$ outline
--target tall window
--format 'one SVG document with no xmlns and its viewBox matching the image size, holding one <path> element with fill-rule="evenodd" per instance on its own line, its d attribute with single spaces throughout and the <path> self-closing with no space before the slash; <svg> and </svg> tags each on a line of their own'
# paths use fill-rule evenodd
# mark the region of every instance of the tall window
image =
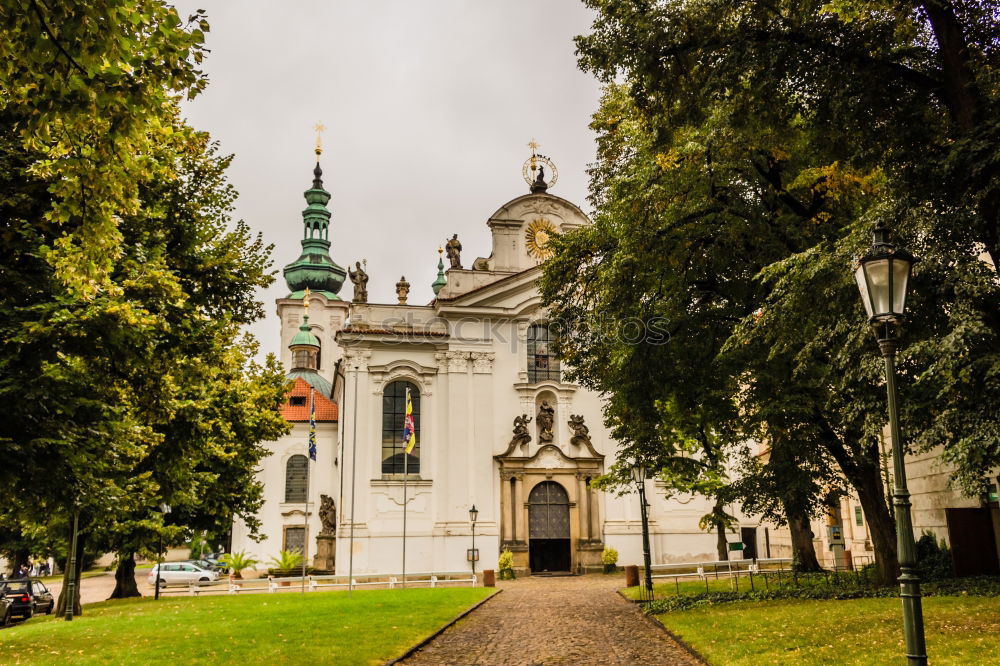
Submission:
<svg viewBox="0 0 1000 666">
<path fill-rule="evenodd" d="M 553 352 L 551 347 L 553 339 L 547 324 L 535 324 L 528 329 L 527 342 L 528 364 L 528 382 L 536 382 L 546 380 L 560 381 L 560 364 Z"/>
<path fill-rule="evenodd" d="M 420 438 L 421 426 L 419 389 L 412 382 L 404 381 L 394 381 L 387 385 L 383 394 L 382 443 L 382 474 L 404 474 L 404 456 L 406 456 L 406 473 L 417 474 L 420 470 Z M 416 444 L 412 452 L 407 456 L 403 439 L 403 431 L 406 408 L 406 389 L 409 388 L 416 436 Z"/>
<path fill-rule="evenodd" d="M 285 502 L 290 503 L 304 503 L 306 499 L 308 476 L 308 460 L 306 456 L 299 454 L 290 457 L 286 464 Z"/>
</svg>

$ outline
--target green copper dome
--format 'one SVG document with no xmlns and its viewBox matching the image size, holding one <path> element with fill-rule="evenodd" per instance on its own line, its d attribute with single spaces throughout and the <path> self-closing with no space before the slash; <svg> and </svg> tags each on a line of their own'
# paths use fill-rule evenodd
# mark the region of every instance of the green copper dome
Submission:
<svg viewBox="0 0 1000 666">
<path fill-rule="evenodd" d="M 438 272 L 437 277 L 431 286 L 436 297 L 440 291 L 447 283 L 447 279 L 444 272 L 444 267 L 443 260 L 440 255 L 440 249 L 439 254 Z"/>
<path fill-rule="evenodd" d="M 299 328 L 299 330 L 293 338 L 289 345 L 290 349 L 297 346 L 310 346 L 318 348 L 320 347 L 319 341 L 312 332 L 308 324 L 308 315 L 304 315 L 303 323 Z"/>
<path fill-rule="evenodd" d="M 304 236 L 301 242 L 303 250 L 301 256 L 294 262 L 284 267 L 283 273 L 291 293 L 287 298 L 301 298 L 303 291 L 307 288 L 314 292 L 319 292 L 331 300 L 340 300 L 337 295 L 345 280 L 346 270 L 334 262 L 330 256 L 329 226 L 331 214 L 326 205 L 332 196 L 323 188 L 321 168 L 318 161 L 314 170 L 313 186 L 303 194 L 308 204 L 303 212 Z"/>
</svg>

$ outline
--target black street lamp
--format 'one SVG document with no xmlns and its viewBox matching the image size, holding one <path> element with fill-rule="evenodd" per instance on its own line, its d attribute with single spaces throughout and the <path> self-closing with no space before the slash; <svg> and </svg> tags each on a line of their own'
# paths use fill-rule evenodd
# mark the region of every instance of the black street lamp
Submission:
<svg viewBox="0 0 1000 666">
<path fill-rule="evenodd" d="M 75 608 L 75 603 L 77 595 L 76 571 L 77 569 L 77 557 L 79 522 L 79 505 L 76 505 L 74 510 L 72 531 L 69 560 L 69 568 L 67 581 L 66 602 L 64 617 L 65 621 L 72 621 Z"/>
<path fill-rule="evenodd" d="M 154 582 L 155 587 L 154 600 L 158 600 L 160 595 L 160 581 L 162 573 L 163 557 L 163 549 L 162 528 L 159 534 L 158 555 L 158 563 L 156 569 L 156 574 Z M 161 503 L 159 508 L 164 516 L 164 521 L 167 514 L 171 513 L 172 509 L 167 503 Z"/>
<path fill-rule="evenodd" d="M 472 573 L 475 577 L 475 571 L 477 554 L 475 547 L 475 527 L 479 511 L 473 504 L 469 511 L 469 515 L 471 523 L 472 535 L 472 546 L 470 555 L 470 559 L 472 563 Z"/>
<path fill-rule="evenodd" d="M 644 464 L 637 463 L 632 466 L 631 471 L 632 480 L 636 483 L 640 501 L 642 527 L 643 549 L 645 576 L 645 597 L 649 600 L 653 600 L 653 588 L 651 574 L 651 563 L 647 506 L 645 494 L 645 481 L 647 477 L 647 470 Z"/>
<path fill-rule="evenodd" d="M 898 557 L 901 573 L 899 580 L 901 592 L 905 641 L 908 664 L 927 664 L 919 577 L 916 571 L 916 557 L 902 441 L 899 424 L 895 363 L 897 344 L 896 327 L 902 323 L 912 267 L 917 261 L 914 256 L 890 243 L 888 230 L 880 227 L 873 232 L 873 245 L 866 255 L 857 260 L 854 270 L 856 279 L 871 325 L 875 328 L 884 362 L 888 397 L 888 407 L 894 462 L 894 478 L 893 501 L 895 512 Z"/>
</svg>

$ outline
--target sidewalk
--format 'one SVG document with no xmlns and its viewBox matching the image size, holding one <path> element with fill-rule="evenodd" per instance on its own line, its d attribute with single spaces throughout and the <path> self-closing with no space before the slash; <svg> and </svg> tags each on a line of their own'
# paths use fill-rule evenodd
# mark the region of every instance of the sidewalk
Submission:
<svg viewBox="0 0 1000 666">
<path fill-rule="evenodd" d="M 690 665 L 700 663 L 665 633 L 641 616 L 638 606 L 621 598 L 615 591 L 625 583 L 621 575 L 606 576 L 598 574 L 572 577 L 534 577 L 498 582 L 502 592 L 453 626 L 403 663 L 410 664 L 564 664 Z"/>
</svg>

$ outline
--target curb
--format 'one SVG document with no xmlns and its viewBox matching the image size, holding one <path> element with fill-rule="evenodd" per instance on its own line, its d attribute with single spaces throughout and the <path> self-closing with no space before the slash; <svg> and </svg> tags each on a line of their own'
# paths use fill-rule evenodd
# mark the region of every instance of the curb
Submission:
<svg viewBox="0 0 1000 666">
<path fill-rule="evenodd" d="M 443 625 L 419 642 L 408 649 L 400 656 L 386 662 L 384 666 L 390 666 L 399 663 L 408 658 L 436 638 L 446 630 L 475 610 L 498 595 L 503 590 L 498 587 L 493 593 L 462 612 Z"/>
<path fill-rule="evenodd" d="M 701 654 L 685 641 L 670 630 L 654 615 L 649 615 L 640 610 L 644 619 L 658 628 L 662 631 L 693 657 L 703 664 L 710 664 Z"/>
</svg>

